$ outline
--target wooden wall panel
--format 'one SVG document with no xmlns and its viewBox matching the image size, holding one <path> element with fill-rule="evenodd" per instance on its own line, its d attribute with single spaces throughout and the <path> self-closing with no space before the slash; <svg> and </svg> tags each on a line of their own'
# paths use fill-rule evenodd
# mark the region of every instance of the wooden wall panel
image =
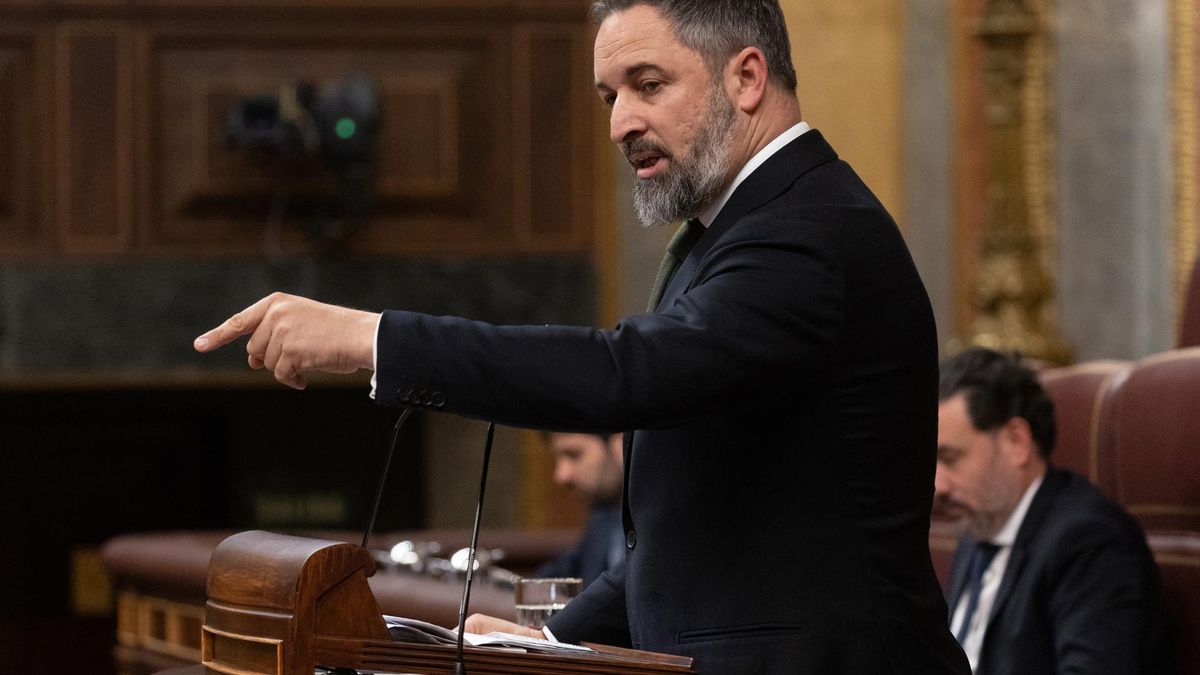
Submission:
<svg viewBox="0 0 1200 675">
<path fill-rule="evenodd" d="M 798 79 L 798 95 L 804 119 L 821 131 L 841 156 L 850 163 L 894 216 L 904 214 L 902 168 L 903 148 L 904 4 L 903 0 L 781 0 L 781 5 L 788 23 L 793 59 Z"/>
<path fill-rule="evenodd" d="M 599 105 L 592 99 L 592 79 L 590 75 L 590 51 L 582 48 L 588 37 L 576 27 L 568 25 L 540 24 L 519 27 L 514 36 L 515 86 L 514 97 L 514 132 L 516 148 L 514 159 L 518 167 L 527 165 L 528 171 L 513 171 L 522 181 L 516 186 L 515 223 L 523 247 L 532 250 L 551 248 L 583 248 L 588 230 L 582 222 L 590 216 L 587 203 L 581 199 L 581 190 L 590 189 L 591 152 L 588 134 L 592 134 L 589 113 Z"/>
<path fill-rule="evenodd" d="M 0 251 L 25 251 L 36 245 L 43 230 L 41 226 L 45 218 L 42 195 L 45 184 L 45 165 L 42 154 L 47 146 L 44 136 L 45 126 L 36 112 L 39 94 L 44 92 L 46 80 L 38 70 L 45 67 L 44 51 L 35 29 L 16 30 L 11 27 L 0 32 Z"/>
<path fill-rule="evenodd" d="M 208 10 L 214 8 L 223 8 L 247 14 L 282 9 L 288 11 L 312 11 L 333 10 L 341 12 L 387 12 L 387 18 L 409 13 L 431 16 L 473 20 L 484 19 L 509 20 L 517 13 L 555 14 L 568 19 L 583 19 L 589 0 L 48 0 L 52 2 L 97 2 L 124 3 L 171 13 L 180 10 Z"/>
<path fill-rule="evenodd" d="M 468 187 L 462 184 L 463 163 L 459 90 L 461 83 L 454 73 L 412 73 L 387 75 L 379 83 L 385 105 L 383 120 L 379 130 L 379 147 L 386 149 L 377 159 L 379 178 L 377 186 L 381 194 L 399 195 L 404 194 L 418 198 L 452 199 L 461 196 L 461 192 Z"/>
<path fill-rule="evenodd" d="M 132 238 L 132 138 L 131 41 L 128 26 L 118 22 L 73 22 L 59 27 L 56 39 L 56 131 L 57 143 L 55 204 L 60 244 L 67 251 L 95 253 L 121 252 L 128 249 Z"/>
<path fill-rule="evenodd" d="M 277 92 L 281 84 L 304 80 L 320 86 L 355 72 L 373 78 L 380 93 L 380 127 L 372 222 L 354 240 L 355 247 L 379 253 L 511 247 L 512 234 L 508 209 L 511 181 L 504 159 L 508 150 L 495 142 L 510 121 L 497 102 L 506 100 L 504 85 L 508 77 L 503 33 L 485 30 L 431 33 L 295 32 L 266 27 L 262 31 L 224 30 L 219 40 L 172 29 L 157 30 L 149 39 L 151 162 L 155 168 L 146 187 L 152 199 L 144 223 L 149 246 L 159 248 L 207 246 L 257 248 L 258 233 L 281 189 L 290 195 L 292 222 L 304 219 L 317 206 L 312 197 L 333 192 L 332 182 L 316 165 L 282 170 L 275 159 L 229 148 L 222 132 L 228 112 L 243 97 Z"/>
<path fill-rule="evenodd" d="M 281 164 L 276 158 L 228 147 L 223 130 L 230 111 L 248 96 L 278 92 L 282 85 L 304 81 L 320 86 L 352 74 L 368 74 L 380 88 L 381 114 L 369 221 L 347 242 L 350 255 L 503 255 L 558 252 L 582 253 L 593 249 L 596 107 L 592 94 L 586 0 L 19 0 L 0 0 L 0 95 L 0 150 L 0 255 L 42 253 L 214 256 L 258 256 L 275 230 L 288 250 L 305 250 L 304 235 L 339 192 L 337 183 L 317 162 Z"/>
</svg>

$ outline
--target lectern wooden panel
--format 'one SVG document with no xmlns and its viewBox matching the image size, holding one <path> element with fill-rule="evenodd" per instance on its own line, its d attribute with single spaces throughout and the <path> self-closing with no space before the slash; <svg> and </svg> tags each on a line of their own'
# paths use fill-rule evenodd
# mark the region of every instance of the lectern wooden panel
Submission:
<svg viewBox="0 0 1200 675">
<path fill-rule="evenodd" d="M 393 642 L 366 579 L 375 572 L 375 562 L 365 549 L 348 543 L 301 538 L 263 532 L 244 532 L 225 539 L 215 550 L 209 567 L 206 614 L 202 637 L 202 658 L 206 672 L 233 675 L 311 675 L 316 667 L 424 673 L 450 673 L 454 662 L 454 647 Z M 550 673 L 691 673 L 691 659 L 596 646 L 596 653 L 544 654 L 513 652 L 484 648 L 465 648 L 464 663 L 471 674 Z"/>
</svg>

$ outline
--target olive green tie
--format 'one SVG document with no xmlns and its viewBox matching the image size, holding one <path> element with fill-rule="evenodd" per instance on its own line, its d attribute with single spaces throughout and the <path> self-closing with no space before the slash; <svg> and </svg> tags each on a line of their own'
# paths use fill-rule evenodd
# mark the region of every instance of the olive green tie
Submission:
<svg viewBox="0 0 1200 675">
<path fill-rule="evenodd" d="M 698 219 L 688 219 L 682 224 L 669 243 L 656 277 L 648 306 L 646 312 L 653 312 L 661 300 L 666 288 L 672 277 L 695 244 L 704 232 L 705 228 Z"/>
</svg>

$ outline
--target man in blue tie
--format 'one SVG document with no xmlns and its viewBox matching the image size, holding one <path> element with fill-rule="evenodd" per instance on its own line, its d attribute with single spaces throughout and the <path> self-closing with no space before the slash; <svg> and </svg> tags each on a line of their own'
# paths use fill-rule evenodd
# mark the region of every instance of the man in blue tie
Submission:
<svg viewBox="0 0 1200 675">
<path fill-rule="evenodd" d="M 937 510 L 961 523 L 966 533 L 955 554 L 947 593 L 952 631 L 964 648 L 974 672 L 981 675 L 1073 673 L 1128 675 L 1163 672 L 1162 625 L 1156 567 L 1138 523 L 1079 475 L 1051 467 L 1049 460 L 1056 434 L 1053 405 L 1033 372 L 1006 354 L 974 348 L 949 359 L 941 368 L 936 489 Z"/>
</svg>

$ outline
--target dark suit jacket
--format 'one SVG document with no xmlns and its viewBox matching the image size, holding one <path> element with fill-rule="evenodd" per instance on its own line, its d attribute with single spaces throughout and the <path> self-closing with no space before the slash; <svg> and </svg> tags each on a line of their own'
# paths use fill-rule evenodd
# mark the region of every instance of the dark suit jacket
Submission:
<svg viewBox="0 0 1200 675">
<path fill-rule="evenodd" d="M 569 641 L 587 640 L 694 656 L 701 673 L 964 673 L 968 664 L 947 628 L 946 609 L 930 561 L 927 539 L 935 458 L 937 375 L 936 335 L 927 296 L 896 225 L 870 191 L 814 130 L 777 152 L 740 185 L 675 275 L 655 313 L 627 317 L 611 330 L 565 327 L 501 327 L 403 312 L 384 312 L 379 334 L 378 395 L 383 403 L 423 405 L 518 426 L 626 433 L 625 523 L 629 545 L 625 564 L 607 572 L 549 624 L 556 637 Z"/>
<path fill-rule="evenodd" d="M 1068 471 L 1053 469 L 1046 474 L 1020 527 L 989 619 L 976 671 L 978 675 L 1032 675 L 1062 673 L 1132 675 L 1169 672 L 1169 650 L 1164 648 L 1157 569 L 1140 526 L 1116 504 L 1095 489 L 1085 478 Z M 967 537 L 958 545 L 951 570 L 949 604 L 953 609 L 964 591 L 973 538 Z"/>
<path fill-rule="evenodd" d="M 622 545 L 616 556 L 612 556 L 614 539 L 623 539 L 622 517 L 620 507 L 614 506 L 593 507 L 590 511 L 583 535 L 576 546 L 544 564 L 536 572 L 537 577 L 580 577 L 585 589 L 610 567 L 610 557 L 615 557 L 619 560 L 624 558 Z"/>
</svg>

